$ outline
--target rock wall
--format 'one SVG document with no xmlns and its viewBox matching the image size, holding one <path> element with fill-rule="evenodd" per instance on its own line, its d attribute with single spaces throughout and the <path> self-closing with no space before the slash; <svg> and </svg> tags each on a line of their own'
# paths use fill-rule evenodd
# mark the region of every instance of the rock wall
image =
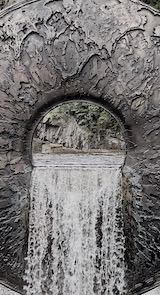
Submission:
<svg viewBox="0 0 160 295">
<path fill-rule="evenodd" d="M 123 140 L 122 131 L 114 131 L 108 128 L 101 134 L 88 129 L 83 126 L 79 125 L 74 117 L 68 115 L 62 116 L 60 120 L 53 121 L 49 119 L 49 113 L 48 116 L 45 116 L 41 123 L 37 127 L 34 135 L 33 142 L 33 153 L 40 152 L 42 151 L 41 146 L 46 143 L 58 144 L 63 147 L 86 151 L 90 149 L 114 149 L 121 150 L 125 149 L 125 144 Z M 39 143 L 38 147 L 36 143 Z"/>
<path fill-rule="evenodd" d="M 160 281 L 160 201 L 160 172 L 159 168 L 160 160 L 160 127 L 159 123 L 160 115 L 160 15 L 158 11 L 152 9 L 136 0 L 89 0 L 85 1 L 77 0 L 50 1 L 46 0 L 22 2 L 2 11 L 0 15 L 0 65 L 1 69 L 0 82 L 0 191 L 0 266 L 0 279 L 22 290 L 23 282 L 22 278 L 25 266 L 25 258 L 27 246 L 28 216 L 30 177 L 32 168 L 31 145 L 34 130 L 41 119 L 50 108 L 66 101 L 70 101 L 74 99 L 92 101 L 111 111 L 118 119 L 123 128 L 126 142 L 127 152 L 123 173 L 124 185 L 124 210 L 126 241 L 126 276 L 128 293 L 141 294 L 151 288 Z"/>
<path fill-rule="evenodd" d="M 0 0 L 0 9 L 2 9 L 6 7 L 15 3 L 16 2 L 17 3 L 21 1 L 19 0 L 20 1 L 16 0 Z"/>
</svg>

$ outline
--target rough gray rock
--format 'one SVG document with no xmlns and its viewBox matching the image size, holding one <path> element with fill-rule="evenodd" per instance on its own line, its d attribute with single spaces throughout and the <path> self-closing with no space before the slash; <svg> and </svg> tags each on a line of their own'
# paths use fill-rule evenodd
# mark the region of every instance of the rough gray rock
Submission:
<svg viewBox="0 0 160 295">
<path fill-rule="evenodd" d="M 121 131 L 114 131 L 108 128 L 104 131 L 102 135 L 97 132 L 88 129 L 83 126 L 79 125 L 74 117 L 68 115 L 62 116 L 60 120 L 55 120 L 55 122 L 47 119 L 50 115 L 50 113 L 48 113 L 37 127 L 34 135 L 33 142 L 33 152 L 41 152 L 41 150 L 37 144 L 41 141 L 41 145 L 46 143 L 61 144 L 61 148 L 63 146 L 67 148 L 72 148 L 74 149 L 86 151 L 90 149 L 112 149 L 123 150 L 125 145 Z"/>
<path fill-rule="evenodd" d="M 25 265 L 24 258 L 26 254 L 27 244 L 29 197 L 30 177 L 32 168 L 31 157 L 31 144 L 34 131 L 39 121 L 48 110 L 59 103 L 75 99 L 93 101 L 110 110 L 119 120 L 123 126 L 127 149 L 126 159 L 123 171 L 125 234 L 126 232 L 126 276 L 128 293 L 141 294 L 144 290 L 148 290 L 160 281 L 160 171 L 159 167 L 160 161 L 160 45 L 160 13 L 136 0 L 86 0 L 42 1 L 33 0 L 21 2 L 1 11 L 0 16 L 0 98 L 1 102 L 0 111 L 0 172 L 1 176 L 0 183 L 1 196 L 0 201 L 0 279 L 22 290 L 23 282 L 22 278 Z"/>
</svg>

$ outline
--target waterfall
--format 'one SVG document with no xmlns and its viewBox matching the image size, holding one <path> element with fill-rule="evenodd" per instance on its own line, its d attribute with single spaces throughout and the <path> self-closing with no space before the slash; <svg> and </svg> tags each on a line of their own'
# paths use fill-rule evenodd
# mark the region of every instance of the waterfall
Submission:
<svg viewBox="0 0 160 295">
<path fill-rule="evenodd" d="M 120 160 L 116 156 L 108 157 L 104 155 L 100 156 L 79 156 L 64 155 L 62 156 L 50 156 L 40 163 L 40 157 L 36 163 L 32 175 L 32 184 L 30 198 L 30 211 L 29 236 L 27 262 L 27 269 L 25 275 L 26 284 L 25 288 L 27 295 L 91 295 L 95 294 L 102 295 L 125 294 L 124 273 L 125 268 L 124 261 L 124 242 L 122 210 L 121 173 Z M 115 158 L 113 165 L 111 158 Z"/>
</svg>

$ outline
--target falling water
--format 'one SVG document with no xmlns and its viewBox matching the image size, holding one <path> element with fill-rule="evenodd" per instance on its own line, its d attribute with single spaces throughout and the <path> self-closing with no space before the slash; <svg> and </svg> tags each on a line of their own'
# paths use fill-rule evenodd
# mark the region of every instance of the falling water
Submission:
<svg viewBox="0 0 160 295">
<path fill-rule="evenodd" d="M 39 158 L 35 165 L 32 176 L 31 200 L 29 234 L 29 241 L 27 261 L 27 268 L 25 278 L 27 295 L 91 295 L 95 294 L 102 295 L 125 294 L 124 287 L 124 242 L 122 212 L 121 175 L 120 160 L 117 156 L 114 166 L 110 157 L 104 156 L 64 156 L 52 156 L 39 164 Z"/>
</svg>

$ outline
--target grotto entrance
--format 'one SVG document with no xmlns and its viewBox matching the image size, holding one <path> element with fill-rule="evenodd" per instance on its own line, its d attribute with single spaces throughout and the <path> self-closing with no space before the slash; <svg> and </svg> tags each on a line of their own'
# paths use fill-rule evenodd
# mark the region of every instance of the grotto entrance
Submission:
<svg viewBox="0 0 160 295">
<path fill-rule="evenodd" d="M 103 0 L 74 1 L 70 0 L 64 1 L 33 0 L 20 3 L 4 10 L 0 14 L 0 21 L 1 35 L 0 39 L 1 49 L 0 55 L 1 63 L 0 92 L 1 105 L 0 120 L 0 176 L 1 209 L 0 214 L 0 280 L 22 291 L 28 236 L 28 221 L 30 178 L 33 167 L 31 148 L 33 133 L 40 117 L 49 110 L 51 106 L 73 99 L 91 97 L 97 104 L 101 104 L 110 109 L 121 118 L 127 133 L 126 159 L 123 168 L 124 219 L 124 228 L 126 240 L 126 247 L 125 260 L 127 268 L 126 277 L 128 293 L 141 294 L 159 284 L 160 280 L 160 259 L 159 248 L 160 216 L 159 153 L 160 142 L 159 111 L 160 61 L 159 54 L 159 12 L 137 1 L 113 0 L 107 2 Z"/>
<path fill-rule="evenodd" d="M 33 160 L 33 170 L 31 178 L 29 233 L 27 259 L 27 267 L 25 279 L 27 294 L 42 294 L 63 295 L 70 294 L 74 295 L 103 294 L 116 294 L 123 295 L 125 291 L 125 262 L 124 253 L 125 246 L 124 231 L 122 181 L 122 168 L 124 161 L 124 152 L 125 144 L 123 138 L 124 129 L 117 118 L 98 105 L 84 101 L 66 103 L 56 107 L 46 115 L 38 125 L 34 133 L 32 146 Z"/>
<path fill-rule="evenodd" d="M 43 154 L 66 153 L 103 153 L 112 152 L 125 154 L 124 127 L 121 121 L 119 125 L 118 119 L 102 107 L 94 103 L 76 100 L 76 102 L 71 102 L 62 104 L 56 107 L 49 112 L 43 118 L 37 126 L 33 136 L 32 147 L 32 154 L 43 153 Z"/>
</svg>

